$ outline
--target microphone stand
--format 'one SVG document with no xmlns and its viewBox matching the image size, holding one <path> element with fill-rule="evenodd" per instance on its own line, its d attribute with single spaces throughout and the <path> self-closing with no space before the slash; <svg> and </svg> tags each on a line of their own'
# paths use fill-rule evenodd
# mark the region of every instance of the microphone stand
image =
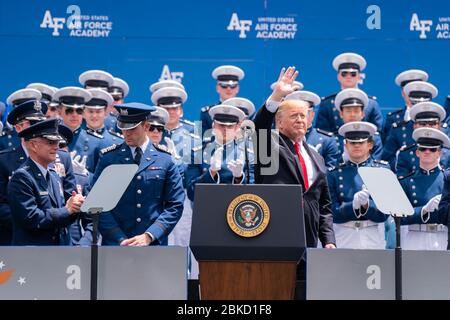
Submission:
<svg viewBox="0 0 450 320">
<path fill-rule="evenodd" d="M 249 165 L 248 146 L 248 141 L 249 139 L 248 130 L 244 130 L 244 160 L 246 169 L 245 170 L 246 178 L 244 184 L 249 184 L 250 182 L 250 169 Z"/>
</svg>

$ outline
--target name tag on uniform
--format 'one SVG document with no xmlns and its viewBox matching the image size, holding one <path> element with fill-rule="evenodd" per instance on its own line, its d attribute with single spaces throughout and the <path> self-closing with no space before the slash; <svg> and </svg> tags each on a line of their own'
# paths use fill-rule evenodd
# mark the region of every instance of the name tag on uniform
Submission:
<svg viewBox="0 0 450 320">
<path fill-rule="evenodd" d="M 41 195 L 42 196 L 49 195 L 48 191 L 42 191 L 38 193 Z"/>
</svg>

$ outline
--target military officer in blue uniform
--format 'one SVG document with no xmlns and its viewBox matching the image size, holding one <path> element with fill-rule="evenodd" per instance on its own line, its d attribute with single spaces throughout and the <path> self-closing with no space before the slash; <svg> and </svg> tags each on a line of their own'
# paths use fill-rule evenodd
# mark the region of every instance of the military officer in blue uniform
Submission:
<svg viewBox="0 0 450 320">
<path fill-rule="evenodd" d="M 7 104 L 11 109 L 27 101 L 32 100 L 40 100 L 42 97 L 41 93 L 37 90 L 28 88 L 18 90 L 11 94 L 7 99 Z M 20 139 L 18 138 L 17 133 L 11 125 L 6 122 L 5 126 L 0 134 L 0 150 L 2 150 L 20 145 Z"/>
<path fill-rule="evenodd" d="M 113 105 L 109 106 L 107 110 L 108 115 L 105 121 L 105 125 L 108 130 L 117 133 L 121 133 L 120 129 L 117 126 L 117 113 L 114 107 L 115 104 L 123 104 L 125 99 L 129 93 L 130 88 L 128 84 L 125 80 L 115 77 L 114 76 L 112 85 L 109 87 L 108 91 L 112 96 L 114 100 Z"/>
<path fill-rule="evenodd" d="M 195 185 L 198 183 L 206 183 L 217 184 L 221 183 L 230 184 L 253 183 L 253 156 L 249 152 L 249 158 L 250 168 L 246 168 L 244 162 L 244 149 L 242 145 L 244 142 L 235 139 L 239 128 L 239 123 L 245 118 L 245 113 L 241 110 L 235 107 L 227 105 L 219 105 L 211 108 L 209 112 L 213 122 L 214 137 L 203 141 L 203 145 L 194 147 L 192 151 L 192 159 L 186 171 L 187 193 L 190 200 L 194 201 Z M 250 169 L 250 181 L 246 181 L 246 175 L 243 173 Z"/>
<path fill-rule="evenodd" d="M 414 131 L 419 128 L 428 127 L 439 129 L 443 129 L 441 124 L 446 115 L 444 108 L 436 103 L 432 102 L 423 102 L 415 105 L 411 108 L 409 112 L 412 119 L 410 122 Z M 397 153 L 395 164 L 395 169 L 398 176 L 403 176 L 408 174 L 418 168 L 418 159 L 415 153 L 417 147 L 411 132 L 411 143 L 408 145 L 402 146 Z M 444 168 L 448 167 L 449 155 L 449 150 L 444 149 L 441 156 L 441 162 Z M 411 126 L 408 126 L 408 131 L 409 129 Z"/>
<path fill-rule="evenodd" d="M 152 111 L 148 119 L 150 126 L 149 130 L 147 134 L 152 143 L 158 145 L 163 141 L 163 136 L 165 128 L 169 118 L 169 113 L 164 108 L 160 107 L 155 107 L 155 111 Z M 174 157 L 179 158 L 172 152 L 177 150 L 170 150 L 168 145 L 168 150 Z M 172 145 L 170 147 L 175 148 L 172 141 Z"/>
<path fill-rule="evenodd" d="M 214 69 L 212 73 L 212 77 L 217 81 L 216 90 L 219 96 L 219 101 L 214 104 L 202 107 L 200 115 L 200 120 L 202 124 L 202 129 L 201 136 L 205 138 L 205 133 L 212 128 L 212 120 L 209 114 L 209 111 L 213 106 L 221 104 L 226 100 L 231 98 L 236 97 L 239 92 L 240 88 L 240 82 L 245 76 L 244 71 L 240 68 L 236 66 L 230 65 L 223 65 Z"/>
<path fill-rule="evenodd" d="M 150 114 L 156 108 L 140 103 L 128 103 L 114 106 L 119 111 L 118 124 L 124 135 L 125 142 L 120 145 L 114 145 L 102 150 L 102 154 L 94 175 L 92 185 L 96 182 L 104 168 L 112 164 L 129 164 L 136 163 L 139 167 L 134 177 L 116 207 L 112 211 L 103 213 L 100 217 L 99 224 L 99 229 L 102 235 L 104 245 L 141 246 L 148 245 L 167 245 L 167 237 L 180 218 L 183 210 L 184 194 L 182 180 L 179 171 L 170 154 L 160 150 L 152 144 L 147 135 L 150 125 L 147 120 Z"/>
<path fill-rule="evenodd" d="M 28 154 L 24 141 L 18 146 L 7 149 L 0 152 L 0 238 L 0 243 L 5 244 L 10 244 L 11 238 L 7 231 L 3 232 L 6 225 L 10 224 L 11 218 L 11 212 L 7 198 L 7 187 L 9 180 L 16 169 L 26 161 Z M 27 128 L 31 125 L 36 123 L 45 119 L 43 112 L 45 113 L 47 107 L 45 103 L 41 103 L 37 100 L 30 100 L 16 107 L 8 116 L 8 121 L 13 125 L 18 133 Z M 72 191 L 75 190 L 75 179 L 72 167 L 70 155 L 66 151 L 59 149 L 56 155 L 56 160 L 48 165 L 59 175 L 64 189 L 64 195 L 66 199 L 70 198 Z M 58 129 L 68 129 L 60 125 Z M 69 136 L 66 133 L 65 137 Z"/>
<path fill-rule="evenodd" d="M 409 250 L 445 250 L 447 246 L 447 227 L 438 223 L 439 219 L 438 209 L 442 194 L 444 181 L 444 175 L 443 170 L 439 164 L 439 159 L 442 153 L 442 149 L 450 147 L 450 140 L 446 134 L 439 130 L 431 128 L 419 128 L 414 131 L 413 137 L 417 144 L 416 154 L 419 159 L 419 164 L 416 170 L 412 172 L 408 175 L 400 179 L 401 185 L 414 208 L 414 215 L 401 219 L 402 227 L 402 248 Z"/>
<path fill-rule="evenodd" d="M 99 156 L 100 150 L 115 144 L 120 144 L 124 141 L 120 134 L 107 130 L 104 123 L 107 113 L 107 107 L 113 103 L 113 98 L 109 93 L 97 88 L 95 89 L 88 89 L 88 91 L 92 97 L 85 105 L 84 112 L 85 126 L 82 128 L 75 146 L 71 151 L 76 153 L 76 155 L 82 158 L 86 157 L 85 161 L 87 170 L 92 173 L 94 172 Z"/>
<path fill-rule="evenodd" d="M 383 151 L 382 158 L 390 163 L 392 169 L 394 169 L 396 153 L 403 146 L 407 146 L 413 143 L 412 137 L 412 133 L 414 129 L 413 120 L 411 113 L 412 106 L 409 110 L 409 117 L 398 122 L 394 122 L 388 136 L 385 139 L 385 147 Z M 436 87 L 428 82 L 420 81 L 414 81 L 414 82 L 407 83 L 403 89 L 411 104 L 413 106 L 418 103 L 423 102 L 427 102 L 436 97 L 438 92 Z"/>
<path fill-rule="evenodd" d="M 362 121 L 364 117 L 367 106 L 369 102 L 369 98 L 362 90 L 354 88 L 343 89 L 336 97 L 335 102 L 335 107 L 340 110 L 340 116 L 345 124 L 356 121 Z M 379 160 L 381 157 L 383 151 L 383 147 L 380 135 L 377 130 L 373 137 L 373 146 L 371 150 L 371 154 L 373 158 Z M 345 142 L 343 135 L 335 135 L 336 144 L 341 156 L 339 162 L 347 160 L 347 151 L 344 147 Z"/>
<path fill-rule="evenodd" d="M 348 153 L 348 161 L 341 164 L 330 170 L 328 176 L 328 181 L 332 203 L 334 227 L 337 247 L 342 248 L 365 249 L 385 249 L 384 226 L 384 222 L 388 217 L 377 209 L 367 189 L 358 173 L 358 167 L 383 167 L 387 168 L 387 163 L 383 161 L 373 159 L 370 154 L 370 150 L 373 146 L 373 138 L 377 129 L 375 125 L 367 122 L 351 122 L 343 125 L 339 130 L 339 134 L 345 137 L 345 147 Z"/>
<path fill-rule="evenodd" d="M 337 78 L 341 86 L 341 90 L 352 88 L 358 88 L 358 83 L 361 79 L 361 72 L 366 68 L 366 60 L 360 55 L 353 53 L 343 53 L 334 58 L 332 65 L 334 69 L 338 72 Z M 317 115 L 315 127 L 319 128 L 326 131 L 336 133 L 343 122 L 339 115 L 340 111 L 335 105 L 335 100 L 337 93 L 336 93 L 322 99 Z M 379 105 L 375 97 L 369 95 L 369 100 L 367 105 L 365 108 L 365 115 L 364 120 L 372 123 L 377 126 L 378 131 L 382 131 L 383 117 Z"/>
<path fill-rule="evenodd" d="M 183 119 L 183 105 L 187 99 L 187 93 L 183 90 L 177 87 L 162 87 L 154 92 L 151 97 L 152 103 L 157 106 L 164 108 L 169 114 L 168 122 L 166 123 L 162 143 L 171 146 L 173 141 L 175 146 L 177 155 L 179 156 L 182 162 L 186 164 L 190 162 L 191 151 L 193 147 L 197 145 L 196 141 L 199 141 L 200 137 L 195 134 L 195 125 L 190 121 Z M 169 138 L 172 141 L 168 141 Z"/>
<path fill-rule="evenodd" d="M 405 93 L 404 88 L 407 84 L 416 81 L 428 81 L 428 75 L 425 71 L 414 69 L 404 71 L 397 75 L 395 79 L 395 84 L 401 88 L 401 94 L 406 106 L 402 108 L 388 113 L 384 122 L 382 136 L 383 142 L 385 142 L 387 136 L 388 136 L 393 124 L 398 122 L 410 120 L 409 111 L 412 105 L 412 104 L 407 94 Z"/>
<path fill-rule="evenodd" d="M 58 131 L 59 119 L 52 119 L 39 122 L 23 130 L 18 135 L 25 140 L 29 157 L 21 167 L 14 172 L 8 185 L 8 199 L 11 210 L 13 226 L 13 236 L 12 245 L 71 245 L 70 236 L 68 228 L 76 218 L 85 198 L 73 191 L 71 196 L 65 203 L 62 185 L 59 175 L 48 165 L 55 161 L 60 142 L 63 138 Z"/>
<path fill-rule="evenodd" d="M 324 130 L 312 127 L 313 122 L 315 115 L 315 110 L 314 108 L 320 104 L 320 97 L 314 93 L 309 91 L 295 91 L 285 97 L 285 100 L 302 100 L 308 102 L 310 107 L 308 114 L 308 129 L 305 137 L 308 145 L 315 149 L 323 158 L 327 167 L 333 167 L 337 165 L 341 155 L 335 141 L 333 133 L 324 131 Z"/>
</svg>

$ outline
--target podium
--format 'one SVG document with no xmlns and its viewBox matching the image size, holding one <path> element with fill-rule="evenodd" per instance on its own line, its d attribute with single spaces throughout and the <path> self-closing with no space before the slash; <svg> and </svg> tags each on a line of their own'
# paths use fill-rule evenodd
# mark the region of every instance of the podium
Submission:
<svg viewBox="0 0 450 320">
<path fill-rule="evenodd" d="M 196 186 L 190 244 L 191 249 L 199 264 L 200 298 L 206 300 L 284 300 L 293 299 L 295 290 L 297 264 L 304 255 L 306 246 L 304 226 L 302 187 L 295 185 L 226 185 L 198 184 Z"/>
</svg>

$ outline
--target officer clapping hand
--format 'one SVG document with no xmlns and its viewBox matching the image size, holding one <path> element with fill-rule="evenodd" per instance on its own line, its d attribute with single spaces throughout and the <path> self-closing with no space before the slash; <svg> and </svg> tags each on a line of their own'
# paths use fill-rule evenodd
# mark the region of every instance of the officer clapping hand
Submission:
<svg viewBox="0 0 450 320">
<path fill-rule="evenodd" d="M 298 71 L 295 70 L 295 67 L 289 67 L 288 69 L 282 68 L 278 79 L 275 85 L 271 96 L 268 100 L 277 101 L 281 101 L 284 97 L 300 88 L 296 85 L 293 85 L 294 81 L 298 75 Z"/>
<path fill-rule="evenodd" d="M 128 239 L 123 240 L 120 244 L 122 246 L 146 246 L 151 244 L 152 240 L 149 234 L 145 233 L 143 234 L 141 234 Z"/>
<path fill-rule="evenodd" d="M 85 200 L 85 197 L 80 194 L 78 194 L 74 191 L 72 191 L 72 195 L 71 196 L 68 200 L 65 206 L 68 210 L 70 214 L 74 214 L 80 212 L 80 209 Z"/>
<path fill-rule="evenodd" d="M 430 213 L 438 209 L 441 198 L 442 195 L 440 194 L 435 196 L 428 201 L 426 205 L 423 206 L 422 211 L 422 215 L 425 215 L 426 213 Z M 424 219 L 427 220 L 429 219 Z"/>
<path fill-rule="evenodd" d="M 230 160 L 227 164 L 228 169 L 232 172 L 232 174 L 235 180 L 235 182 L 239 183 L 242 180 L 243 176 L 243 161 L 240 159 L 236 160 Z"/>
<path fill-rule="evenodd" d="M 179 159 L 180 157 L 177 152 L 174 142 L 168 137 L 165 137 L 164 139 L 166 143 L 168 150 L 175 159 Z"/>
<path fill-rule="evenodd" d="M 210 161 L 210 166 L 209 170 L 211 175 L 213 178 L 216 176 L 217 172 L 221 170 L 223 153 L 223 147 L 220 147 L 216 149 Z"/>
<path fill-rule="evenodd" d="M 369 192 L 365 186 L 364 185 L 362 190 L 355 193 L 352 205 L 354 210 L 359 210 L 362 206 L 364 210 L 367 210 L 369 202 L 370 193 Z"/>
<path fill-rule="evenodd" d="M 87 171 L 86 166 L 87 156 L 86 155 L 82 157 L 81 155 L 77 155 L 76 153 L 78 153 L 75 151 L 70 152 L 70 153 L 72 161 L 73 170 L 75 174 L 78 174 L 86 176 L 89 174 L 88 169 Z"/>
</svg>

